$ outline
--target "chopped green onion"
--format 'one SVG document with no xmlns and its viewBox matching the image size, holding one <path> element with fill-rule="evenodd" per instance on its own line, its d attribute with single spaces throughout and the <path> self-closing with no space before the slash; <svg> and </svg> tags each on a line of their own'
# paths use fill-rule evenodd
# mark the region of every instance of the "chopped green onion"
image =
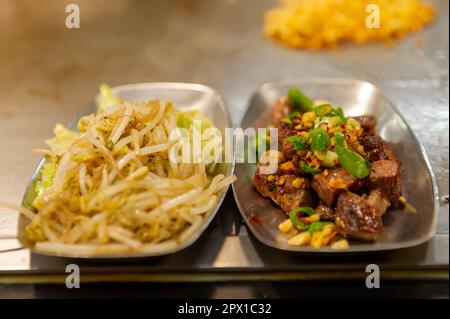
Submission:
<svg viewBox="0 0 450 319">
<path fill-rule="evenodd" d="M 347 120 L 344 115 L 343 110 L 339 107 L 334 110 L 336 115 L 339 117 L 343 125 L 344 124 L 345 124 Z"/>
<path fill-rule="evenodd" d="M 306 207 L 300 207 L 296 208 L 292 211 L 289 213 L 295 212 L 296 214 L 300 213 L 305 214 L 309 216 L 311 216 L 315 214 L 315 210 L 313 208 L 304 206 Z"/>
<path fill-rule="evenodd" d="M 293 104 L 294 108 L 300 109 L 302 112 L 306 112 L 314 110 L 313 109 L 313 101 L 308 97 L 302 93 L 299 89 L 295 88 L 291 88 L 288 92 L 288 96 L 291 103 Z"/>
<path fill-rule="evenodd" d="M 345 117 L 343 111 L 340 107 L 336 108 L 330 108 L 332 109 L 328 112 L 323 112 L 319 115 L 321 119 L 325 117 L 338 117 L 340 121 L 339 120 L 340 124 L 346 124 L 347 119 Z"/>
<path fill-rule="evenodd" d="M 309 232 L 312 234 L 316 232 L 321 230 L 324 226 L 331 224 L 332 224 L 332 222 L 324 221 L 318 221 L 310 224 L 308 231 Z"/>
<path fill-rule="evenodd" d="M 309 165 L 308 165 L 302 161 L 300 163 L 300 168 L 306 173 L 316 174 L 321 172 L 321 170 L 315 168 Z"/>
<path fill-rule="evenodd" d="M 314 110 L 317 116 L 324 116 L 331 113 L 333 109 L 331 104 L 324 104 L 317 106 Z"/>
<path fill-rule="evenodd" d="M 312 136 L 311 145 L 311 150 L 314 151 L 325 151 L 331 143 L 331 140 L 327 132 L 320 128 L 317 128 L 311 132 L 311 138 Z"/>
<path fill-rule="evenodd" d="M 343 133 L 339 132 L 334 132 L 334 137 L 333 135 L 335 142 L 336 140 L 336 144 L 342 147 L 345 147 L 345 135 Z"/>
<path fill-rule="evenodd" d="M 338 156 L 340 162 L 343 167 L 351 174 L 356 177 L 360 179 L 364 178 L 369 175 L 369 169 L 365 159 L 357 153 L 341 146 L 337 145 L 334 149 Z"/>
<path fill-rule="evenodd" d="M 299 221 L 297 217 L 297 213 L 293 211 L 292 210 L 289 214 L 290 218 L 291 221 L 294 226 L 295 227 L 300 230 L 306 230 L 308 229 L 308 225 L 304 224 L 303 222 Z"/>
<path fill-rule="evenodd" d="M 297 229 L 302 230 L 306 230 L 310 227 L 302 222 L 298 219 L 298 215 L 299 213 L 309 215 L 307 216 L 312 216 L 315 212 L 313 208 L 309 207 L 298 207 L 290 212 L 289 215 L 290 219 L 292 223 Z"/>
<path fill-rule="evenodd" d="M 287 140 L 288 141 L 294 144 L 294 148 L 298 151 L 307 150 L 308 148 L 307 142 L 308 138 L 303 138 L 296 136 L 290 136 L 292 137 L 288 137 Z"/>
<path fill-rule="evenodd" d="M 290 125 L 292 125 L 292 123 L 291 119 L 287 118 L 283 118 L 279 121 L 286 123 Z"/>
<path fill-rule="evenodd" d="M 361 127 L 361 123 L 356 120 L 352 118 L 348 118 L 350 119 L 347 119 L 347 124 L 355 128 L 357 128 Z"/>
<path fill-rule="evenodd" d="M 294 112 L 292 113 L 288 116 L 288 119 L 292 121 L 293 120 L 298 117 L 296 116 L 300 114 L 299 112 Z"/>
<path fill-rule="evenodd" d="M 335 166 L 338 162 L 338 156 L 335 152 L 331 151 L 327 151 L 327 152 L 324 159 L 322 160 L 321 164 L 326 167 L 330 168 L 335 167 Z"/>
<path fill-rule="evenodd" d="M 323 160 L 325 159 L 326 153 L 325 151 L 315 151 L 313 152 L 315 156 L 315 157 L 322 161 Z"/>
<path fill-rule="evenodd" d="M 341 123 L 341 121 L 339 117 L 337 116 L 332 116 L 334 117 L 329 117 L 327 118 L 328 126 L 331 127 L 335 127 L 340 125 Z"/>
</svg>

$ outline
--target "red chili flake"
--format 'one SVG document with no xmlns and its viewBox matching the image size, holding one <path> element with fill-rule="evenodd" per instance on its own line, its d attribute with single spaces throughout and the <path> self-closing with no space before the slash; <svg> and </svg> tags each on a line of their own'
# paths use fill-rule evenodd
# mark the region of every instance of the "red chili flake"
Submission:
<svg viewBox="0 0 450 319">
<path fill-rule="evenodd" d="M 262 217 L 258 215 L 251 214 L 249 218 L 250 221 L 256 224 L 260 223 L 262 221 Z"/>
</svg>

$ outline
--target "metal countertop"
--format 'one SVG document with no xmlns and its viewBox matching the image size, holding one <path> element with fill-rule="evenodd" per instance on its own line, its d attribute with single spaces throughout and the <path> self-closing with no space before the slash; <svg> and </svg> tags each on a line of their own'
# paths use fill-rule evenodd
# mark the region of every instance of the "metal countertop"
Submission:
<svg viewBox="0 0 450 319">
<path fill-rule="evenodd" d="M 44 2 L 0 0 L 0 181 L 0 200 L 19 204 L 28 179 L 39 160 L 39 155 L 30 153 L 30 149 L 44 146 L 43 140 L 51 136 L 55 122 L 66 123 L 91 102 L 101 82 L 115 85 L 140 82 L 165 81 L 201 83 L 217 89 L 225 98 L 235 126 L 240 122 L 253 92 L 261 83 L 271 80 L 299 77 L 339 77 L 366 80 L 376 85 L 401 111 L 426 148 L 438 183 L 440 196 L 448 195 L 449 141 L 449 41 L 448 1 L 436 0 L 439 18 L 420 35 L 410 37 L 393 47 L 377 44 L 359 46 L 349 45 L 333 51 L 299 51 L 283 47 L 263 37 L 262 29 L 264 11 L 276 5 L 275 0 L 210 0 L 136 1 L 77 0 L 81 10 L 81 28 L 69 30 L 65 26 L 65 2 L 50 0 Z M 205 272 L 257 273 L 267 269 L 289 280 L 287 273 L 297 273 L 299 280 L 302 273 L 319 271 L 318 276 L 335 271 L 362 274 L 367 263 L 378 263 L 390 271 L 393 277 L 434 277 L 444 277 L 449 264 L 448 203 L 442 202 L 437 236 L 430 243 L 411 249 L 378 255 L 362 255 L 349 258 L 324 259 L 286 254 L 264 246 L 249 234 L 241 221 L 232 197 L 228 196 L 226 205 L 220 211 L 215 223 L 192 248 L 168 257 L 110 265 L 87 263 L 82 266 L 90 273 L 144 273 L 148 274 Z M 7 250 L 17 248 L 16 235 L 17 214 L 0 208 L 0 261 L 0 280 L 15 280 L 12 275 L 31 274 L 61 274 L 68 260 L 35 256 L 24 250 Z M 217 280 L 215 275 L 198 280 Z M 188 261 L 184 268 L 179 265 L 182 260 Z M 257 275 L 247 280 L 259 280 Z"/>
</svg>

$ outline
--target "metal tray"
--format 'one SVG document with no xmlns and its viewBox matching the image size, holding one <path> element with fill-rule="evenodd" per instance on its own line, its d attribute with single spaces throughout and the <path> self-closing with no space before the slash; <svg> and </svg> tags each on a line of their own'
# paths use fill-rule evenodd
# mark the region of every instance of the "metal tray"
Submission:
<svg viewBox="0 0 450 319">
<path fill-rule="evenodd" d="M 184 111 L 191 110 L 200 110 L 209 117 L 217 128 L 223 132 L 227 128 L 231 127 L 231 124 L 226 106 L 221 96 L 212 88 L 199 84 L 177 83 L 141 83 L 114 87 L 112 90 L 117 97 L 133 102 L 152 100 L 172 101 L 177 108 Z M 219 199 L 216 206 L 209 214 L 198 232 L 185 241 L 181 243 L 174 249 L 162 249 L 156 252 L 150 253 L 113 254 L 109 255 L 86 256 L 75 254 L 54 254 L 46 252 L 41 252 L 35 249 L 32 244 L 26 237 L 25 232 L 25 228 L 28 223 L 28 219 L 21 215 L 18 224 L 18 238 L 20 242 L 24 247 L 29 248 L 35 253 L 50 256 L 68 257 L 77 258 L 103 259 L 160 256 L 177 252 L 190 246 L 200 237 L 214 218 L 222 203 L 228 190 L 226 188 L 219 193 Z M 42 159 L 38 165 L 31 178 L 26 190 L 22 201 L 22 205 L 30 208 L 35 196 L 35 186 L 45 159 Z M 214 175 L 221 173 L 227 176 L 233 174 L 234 163 L 222 163 L 217 165 Z M 76 125 L 80 117 L 95 111 L 95 103 L 92 103 L 86 110 L 74 118 L 68 126 L 70 129 L 76 129 Z"/>
<path fill-rule="evenodd" d="M 403 210 L 390 211 L 383 217 L 384 231 L 374 243 L 352 242 L 349 250 L 337 251 L 327 247 L 316 249 L 309 247 L 294 247 L 287 245 L 287 240 L 281 236 L 278 226 L 287 216 L 268 199 L 261 197 L 252 186 L 252 178 L 257 165 L 248 163 L 236 164 L 235 173 L 238 179 L 233 186 L 234 194 L 241 213 L 249 228 L 258 240 L 269 246 L 287 251 L 317 253 L 345 253 L 389 250 L 416 246 L 429 240 L 434 236 L 438 217 L 438 192 L 434 176 L 424 149 L 399 112 L 380 92 L 377 88 L 370 83 L 356 80 L 344 79 L 323 78 L 321 79 L 296 79 L 265 83 L 255 93 L 241 124 L 242 129 L 267 127 L 270 123 L 270 109 L 274 102 L 292 87 L 298 87 L 312 98 L 326 100 L 342 107 L 346 115 L 352 116 L 366 114 L 375 115 L 378 120 L 377 131 L 381 137 L 390 143 L 397 158 L 403 163 L 402 176 L 404 194 L 408 201 L 418 211 L 414 213 Z M 253 215 L 262 217 L 262 221 L 258 223 L 251 222 Z"/>
</svg>

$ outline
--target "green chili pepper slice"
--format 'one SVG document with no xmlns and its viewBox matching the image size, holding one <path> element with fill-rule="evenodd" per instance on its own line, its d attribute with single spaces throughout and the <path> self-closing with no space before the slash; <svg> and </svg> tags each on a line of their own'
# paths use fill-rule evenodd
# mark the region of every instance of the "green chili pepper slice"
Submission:
<svg viewBox="0 0 450 319">
<path fill-rule="evenodd" d="M 292 120 L 291 121 L 295 119 L 296 117 L 297 119 L 297 115 L 301 113 L 299 112 L 294 112 L 290 114 L 289 113 L 288 119 Z"/>
<path fill-rule="evenodd" d="M 311 223 L 308 229 L 308 233 L 309 232 L 312 234 L 318 231 L 319 231 L 325 226 L 329 224 L 332 224 L 332 222 L 324 221 L 319 221 Z"/>
<path fill-rule="evenodd" d="M 306 173 L 316 174 L 321 172 L 321 170 L 310 166 L 311 165 L 308 165 L 302 161 L 300 163 L 300 168 Z"/>
<path fill-rule="evenodd" d="M 306 230 L 310 227 L 298 219 L 298 213 L 305 214 L 309 216 L 310 216 L 314 214 L 314 209 L 310 207 L 298 207 L 290 212 L 289 215 L 290 219 L 292 223 L 297 229 L 302 230 Z"/>
<path fill-rule="evenodd" d="M 311 132 L 311 138 L 312 136 L 311 145 L 311 150 L 314 151 L 325 151 L 331 143 L 331 140 L 327 132 L 320 128 L 317 128 Z"/>
<path fill-rule="evenodd" d="M 308 97 L 302 93 L 299 89 L 295 88 L 291 88 L 288 92 L 288 97 L 292 104 L 293 104 L 294 108 L 300 109 L 302 112 L 306 112 L 314 110 L 313 109 L 313 101 Z"/>
<path fill-rule="evenodd" d="M 308 148 L 307 142 L 308 138 L 303 138 L 296 136 L 290 136 L 292 137 L 288 137 L 287 140 L 288 141 L 294 144 L 294 148 L 298 151 L 307 150 Z"/>
<path fill-rule="evenodd" d="M 351 174 L 356 177 L 360 179 L 364 178 L 369 175 L 369 169 L 365 159 L 357 153 L 338 145 L 334 149 L 338 156 L 339 161 L 344 168 Z"/>
<path fill-rule="evenodd" d="M 330 104 L 323 104 L 318 106 L 317 106 L 314 110 L 317 116 L 324 116 L 331 113 L 333 110 L 332 105 Z"/>
<path fill-rule="evenodd" d="M 339 132 L 335 132 L 333 136 L 335 140 L 337 145 L 343 147 L 345 147 L 345 135 L 343 133 Z"/>
</svg>

